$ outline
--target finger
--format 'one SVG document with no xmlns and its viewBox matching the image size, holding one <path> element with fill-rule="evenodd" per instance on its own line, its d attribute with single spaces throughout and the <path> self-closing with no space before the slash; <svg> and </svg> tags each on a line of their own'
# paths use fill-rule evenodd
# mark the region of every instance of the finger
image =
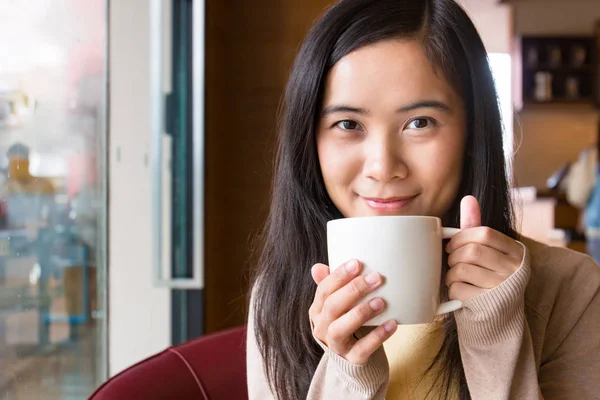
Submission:
<svg viewBox="0 0 600 400">
<path fill-rule="evenodd" d="M 338 268 L 337 268 L 327 276 L 318 284 L 313 303 L 311 307 L 310 314 L 320 313 L 326 298 L 350 281 L 360 273 L 361 265 L 357 260 L 350 260 Z"/>
<path fill-rule="evenodd" d="M 383 299 L 376 298 L 356 306 L 331 323 L 327 330 L 327 343 L 328 347 L 338 354 L 346 354 L 355 343 L 354 333 L 372 318 L 384 311 L 386 305 Z"/>
<path fill-rule="evenodd" d="M 449 288 L 453 283 L 460 282 L 464 282 L 479 288 L 488 289 L 494 288 L 502 283 L 506 279 L 506 275 L 480 267 L 479 266 L 465 263 L 459 263 L 447 272 L 445 279 L 445 283 Z"/>
<path fill-rule="evenodd" d="M 367 335 L 356 342 L 356 343 L 348 353 L 345 358 L 351 363 L 357 365 L 361 365 L 367 362 L 370 357 L 375 351 L 381 347 L 384 342 L 392 336 L 397 329 L 397 322 L 393 320 L 390 320 L 379 326 Z"/>
<path fill-rule="evenodd" d="M 330 273 L 329 267 L 327 265 L 323 264 L 316 264 L 312 267 L 311 272 L 311 274 L 313 279 L 317 285 L 321 283 Z"/>
<path fill-rule="evenodd" d="M 481 294 L 485 293 L 487 289 L 483 289 L 463 282 L 455 282 L 449 286 L 448 295 L 451 300 L 460 300 L 461 302 L 465 302 L 470 299 Z"/>
<path fill-rule="evenodd" d="M 479 203 L 477 199 L 473 196 L 466 196 L 461 200 L 460 213 L 460 225 L 461 229 L 465 229 L 474 227 L 481 226 L 481 213 Z"/>
<path fill-rule="evenodd" d="M 507 257 L 506 255 L 495 249 L 476 243 L 469 243 L 453 251 L 448 257 L 448 264 L 450 268 L 454 268 L 458 264 L 471 264 L 494 271 L 505 273 L 509 275 L 513 273 L 518 267 L 512 258 Z"/>
<path fill-rule="evenodd" d="M 367 275 L 357 277 L 347 284 L 332 294 L 326 299 L 322 309 L 323 314 L 322 318 L 326 321 L 332 322 L 339 318 L 349 310 L 362 299 L 381 285 L 382 281 L 381 275 L 374 271 Z"/>
<path fill-rule="evenodd" d="M 497 250 L 505 254 L 512 256 L 522 255 L 522 246 L 517 242 L 511 238 L 489 227 L 475 227 L 473 228 L 465 229 L 456 234 L 449 242 L 446 247 L 446 251 L 450 253 L 461 247 L 471 243 L 478 243 Z"/>
</svg>

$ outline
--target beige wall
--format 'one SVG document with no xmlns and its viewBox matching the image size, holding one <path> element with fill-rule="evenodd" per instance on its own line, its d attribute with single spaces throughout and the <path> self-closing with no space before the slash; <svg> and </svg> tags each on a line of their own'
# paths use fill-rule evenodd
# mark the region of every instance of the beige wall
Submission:
<svg viewBox="0 0 600 400">
<path fill-rule="evenodd" d="M 581 149 L 594 141 L 598 117 L 595 112 L 583 110 L 562 110 L 558 108 L 546 111 L 524 111 L 520 113 L 514 125 L 516 153 L 514 162 L 515 180 L 515 186 L 526 186 L 545 187 L 547 178 L 566 162 L 576 160 Z"/>
<path fill-rule="evenodd" d="M 511 53 L 512 33 L 512 7 L 505 4 L 498 4 L 498 0 L 457 0 L 469 15 L 480 34 L 488 52 Z"/>
<path fill-rule="evenodd" d="M 594 109 L 561 108 L 553 107 L 543 110 L 538 109 L 521 111 L 515 123 L 515 140 L 518 150 L 515 156 L 515 185 L 520 186 L 528 186 L 545 187 L 546 179 L 565 162 L 575 160 L 580 150 L 593 142 L 596 135 L 598 116 Z M 573 0 L 569 1 L 549 0 L 517 0 L 514 7 L 515 29 L 516 35 L 558 35 L 581 34 L 592 35 L 594 22 L 600 19 L 600 2 L 596 0 Z"/>
<path fill-rule="evenodd" d="M 515 28 L 517 32 L 521 34 L 532 35 L 538 34 L 545 35 L 549 33 L 556 34 L 591 34 L 595 21 L 600 18 L 600 1 L 596 0 L 515 0 Z"/>
</svg>

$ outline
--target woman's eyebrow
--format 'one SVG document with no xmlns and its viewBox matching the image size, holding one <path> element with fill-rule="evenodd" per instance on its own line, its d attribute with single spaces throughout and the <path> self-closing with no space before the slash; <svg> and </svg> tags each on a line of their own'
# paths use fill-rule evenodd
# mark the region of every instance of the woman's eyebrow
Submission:
<svg viewBox="0 0 600 400">
<path fill-rule="evenodd" d="M 451 113 L 451 108 L 444 102 L 433 100 L 423 100 L 400 107 L 396 112 L 408 112 L 423 108 L 433 108 L 447 113 Z M 332 105 L 324 108 L 321 113 L 321 119 L 333 114 L 341 112 L 346 112 L 367 115 L 371 112 L 368 109 L 343 105 Z"/>
<path fill-rule="evenodd" d="M 431 108 L 439 110 L 447 113 L 451 113 L 451 109 L 446 103 L 438 101 L 432 100 L 424 100 L 413 103 L 409 104 L 398 109 L 397 112 L 404 112 L 413 111 L 417 109 L 424 108 Z"/>
<path fill-rule="evenodd" d="M 331 114 L 342 112 L 348 112 L 360 114 L 364 114 L 366 115 L 370 113 L 368 109 L 353 107 L 345 105 L 333 105 L 324 108 L 321 113 L 321 117 L 323 118 Z"/>
</svg>

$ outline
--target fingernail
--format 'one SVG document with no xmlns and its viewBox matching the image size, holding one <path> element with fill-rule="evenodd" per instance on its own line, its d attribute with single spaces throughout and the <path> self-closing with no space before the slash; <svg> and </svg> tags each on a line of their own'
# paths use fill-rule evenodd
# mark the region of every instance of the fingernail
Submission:
<svg viewBox="0 0 600 400">
<path fill-rule="evenodd" d="M 379 275 L 376 271 L 370 273 L 364 278 L 366 282 L 370 285 L 374 285 L 378 283 L 379 283 L 380 279 Z"/>
<path fill-rule="evenodd" d="M 390 332 L 392 332 L 395 328 L 397 324 L 395 321 L 387 321 L 383 326 L 385 331 L 389 333 Z"/>
<path fill-rule="evenodd" d="M 357 260 L 350 260 L 350 261 L 346 263 L 345 268 L 348 272 L 353 273 L 357 271 L 358 269 L 358 263 L 355 261 Z"/>
<path fill-rule="evenodd" d="M 370 301 L 369 304 L 372 309 L 372 310 L 377 311 L 381 310 L 383 308 L 383 304 L 384 305 L 382 300 L 378 298 L 377 298 Z"/>
</svg>

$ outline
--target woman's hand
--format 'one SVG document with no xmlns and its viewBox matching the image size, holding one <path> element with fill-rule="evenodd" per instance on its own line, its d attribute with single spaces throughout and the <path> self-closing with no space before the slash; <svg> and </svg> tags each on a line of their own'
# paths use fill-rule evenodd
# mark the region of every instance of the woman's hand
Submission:
<svg viewBox="0 0 600 400">
<path fill-rule="evenodd" d="M 356 339 L 354 334 L 363 324 L 382 312 L 385 308 L 385 302 L 380 298 L 375 298 L 368 302 L 354 306 L 358 302 L 381 285 L 382 279 L 378 273 L 374 272 L 364 277 L 359 275 L 362 267 L 357 260 L 351 260 L 331 273 L 328 266 L 321 264 L 316 264 L 311 270 L 313 278 L 318 285 L 314 300 L 309 310 L 309 316 L 312 323 L 314 336 L 322 342 L 332 351 L 344 358 L 352 364 L 359 365 L 366 363 L 371 355 L 396 331 L 397 325 L 395 321 L 388 321 L 378 327 L 361 339 Z"/>
<path fill-rule="evenodd" d="M 511 276 L 521 265 L 524 255 L 524 250 L 521 244 L 507 236 L 490 228 L 481 226 L 481 215 L 478 201 L 472 196 L 466 196 L 461 203 L 461 231 L 453 237 L 445 249 L 449 253 L 448 262 L 450 269 L 446 275 L 446 284 L 449 288 L 449 298 L 465 301 L 499 285 Z"/>
</svg>

